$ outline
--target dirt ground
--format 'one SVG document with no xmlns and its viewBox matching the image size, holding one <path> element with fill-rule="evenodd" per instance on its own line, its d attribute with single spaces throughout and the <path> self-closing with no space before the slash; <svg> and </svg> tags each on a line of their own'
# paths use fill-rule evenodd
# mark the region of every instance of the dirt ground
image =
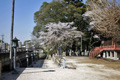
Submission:
<svg viewBox="0 0 120 80">
<path fill-rule="evenodd" d="M 106 73 L 111 74 L 111 76 L 102 75 L 102 76 L 107 78 L 109 80 L 113 79 L 114 80 L 120 80 L 120 74 L 114 74 L 112 73 L 117 73 L 117 71 L 120 72 L 120 62 L 118 59 L 117 61 L 108 59 L 98 58 L 99 59 L 95 58 L 83 57 L 66 57 L 68 60 L 71 59 L 76 62 L 69 62 L 66 64 L 73 66 L 77 68 L 79 68 L 79 66 L 77 65 L 81 64 L 85 65 L 84 64 L 89 68 L 90 68 L 95 71 L 97 72 L 101 72 L 106 74 L 108 74 Z M 110 70 L 108 72 L 107 71 L 107 70 Z M 110 73 L 108 73 L 109 72 L 110 71 Z"/>
<path fill-rule="evenodd" d="M 100 58 L 96 59 L 98 58 L 96 58 L 82 57 L 78 58 L 80 57 L 72 57 L 72 59 L 77 60 L 77 63 L 88 63 L 99 64 L 100 66 L 100 64 L 105 66 L 105 68 L 109 68 L 114 69 L 120 71 L 120 60 L 113 60 Z M 69 59 L 70 59 L 70 57 L 66 57 Z M 91 67 L 93 66 L 88 66 Z"/>
</svg>

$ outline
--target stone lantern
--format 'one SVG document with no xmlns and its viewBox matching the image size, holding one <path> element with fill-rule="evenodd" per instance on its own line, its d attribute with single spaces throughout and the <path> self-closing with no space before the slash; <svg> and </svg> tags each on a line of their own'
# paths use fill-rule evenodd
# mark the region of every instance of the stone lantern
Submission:
<svg viewBox="0 0 120 80">
<path fill-rule="evenodd" d="M 17 74 L 18 73 L 16 69 L 16 49 L 18 46 L 18 42 L 19 40 L 15 37 L 12 41 L 12 46 L 14 49 L 14 64 L 13 62 L 14 69 L 13 74 Z"/>
</svg>

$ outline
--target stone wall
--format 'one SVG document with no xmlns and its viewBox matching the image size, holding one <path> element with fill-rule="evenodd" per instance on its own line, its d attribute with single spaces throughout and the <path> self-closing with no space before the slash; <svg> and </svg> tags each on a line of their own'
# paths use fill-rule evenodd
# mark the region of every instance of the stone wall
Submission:
<svg viewBox="0 0 120 80">
<path fill-rule="evenodd" d="M 0 53 L 0 59 L 2 66 L 2 71 L 9 71 L 9 64 L 10 66 L 9 61 L 9 53 Z M 26 59 L 26 54 L 25 53 L 27 52 L 22 51 L 24 52 L 17 52 L 16 59 L 18 63 L 19 61 L 19 63 L 24 60 Z"/>
</svg>

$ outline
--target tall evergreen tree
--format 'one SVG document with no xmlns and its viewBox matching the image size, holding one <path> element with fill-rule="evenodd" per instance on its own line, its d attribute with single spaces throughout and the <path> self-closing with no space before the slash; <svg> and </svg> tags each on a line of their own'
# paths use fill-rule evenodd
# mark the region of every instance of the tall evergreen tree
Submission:
<svg viewBox="0 0 120 80">
<path fill-rule="evenodd" d="M 34 20 L 36 24 L 35 28 L 34 26 L 33 35 L 34 35 L 38 37 L 39 36 L 38 32 L 39 34 L 40 30 L 46 30 L 44 29 L 44 25 L 45 25 L 50 22 L 54 22 L 58 23 L 60 20 L 62 22 L 64 20 L 65 16 L 65 9 L 66 9 L 65 5 L 60 2 L 56 1 L 54 1 L 50 3 L 44 2 L 42 6 L 41 6 L 39 11 L 35 12 L 34 16 Z"/>
<path fill-rule="evenodd" d="M 64 0 L 66 3 L 68 7 L 67 9 L 67 13 L 68 21 L 72 21 L 76 24 L 73 25 L 79 28 L 77 29 L 80 30 L 84 31 L 86 29 L 86 25 L 89 23 L 87 21 L 83 19 L 82 15 L 86 12 L 86 5 L 81 1 L 83 0 Z"/>
<path fill-rule="evenodd" d="M 69 2 L 69 0 L 67 1 L 68 0 L 64 0 L 62 1 L 54 1 L 50 3 L 44 2 L 42 6 L 41 6 L 39 11 L 35 12 L 34 17 L 34 18 L 36 25 L 34 28 L 33 33 L 33 35 L 38 36 L 40 35 L 37 33 L 41 31 L 39 30 L 44 30 L 44 25 L 50 22 L 56 22 L 56 23 L 60 21 L 63 22 L 74 22 L 74 25 L 72 26 L 76 26 L 78 29 L 79 30 L 84 30 L 87 24 L 87 21 L 83 20 L 82 14 L 84 14 L 86 10 L 85 8 L 85 4 L 81 2 L 83 1 L 81 0 L 73 0 Z"/>
</svg>

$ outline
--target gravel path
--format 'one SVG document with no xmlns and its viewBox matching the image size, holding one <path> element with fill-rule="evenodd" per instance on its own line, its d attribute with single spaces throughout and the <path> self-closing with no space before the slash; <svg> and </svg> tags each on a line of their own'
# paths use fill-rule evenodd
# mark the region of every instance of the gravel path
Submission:
<svg viewBox="0 0 120 80">
<path fill-rule="evenodd" d="M 46 61 L 41 60 L 37 62 L 34 66 L 35 67 L 27 68 L 20 68 L 18 69 L 19 73 L 20 74 L 16 74 L 12 75 L 10 71 L 10 73 L 3 73 L 2 76 L 2 80 L 120 80 L 120 71 L 119 71 L 112 69 L 105 68 L 104 65 L 99 64 L 85 63 L 79 63 L 83 61 L 82 60 L 80 61 L 79 62 L 78 57 L 74 57 L 74 59 L 72 59 L 72 57 L 70 58 L 65 58 L 67 59 L 66 62 L 68 67 L 76 67 L 76 69 L 67 69 L 69 68 L 63 69 L 58 67 L 53 61 L 49 60 L 44 60 Z M 79 58 L 81 58 L 80 56 Z M 42 64 L 44 65 L 41 65 Z"/>
</svg>

